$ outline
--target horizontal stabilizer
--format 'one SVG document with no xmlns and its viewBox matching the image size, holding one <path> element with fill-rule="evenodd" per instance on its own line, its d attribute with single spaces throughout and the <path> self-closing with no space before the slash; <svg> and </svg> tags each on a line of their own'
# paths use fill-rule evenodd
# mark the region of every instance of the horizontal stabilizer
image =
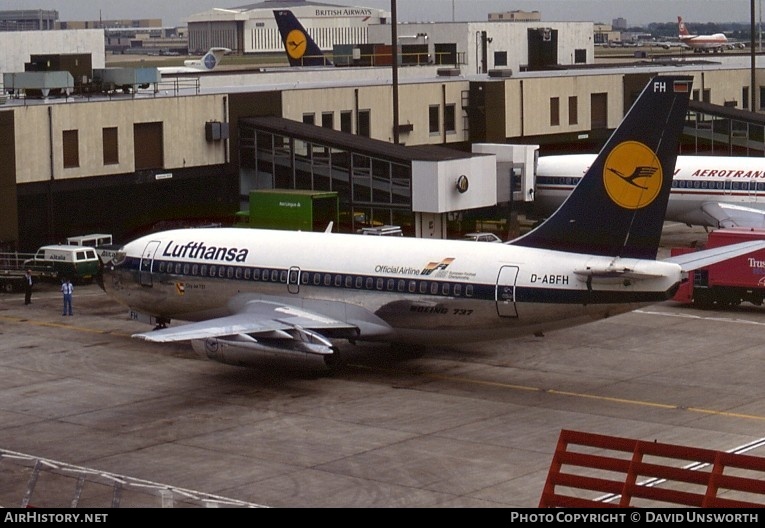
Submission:
<svg viewBox="0 0 765 528">
<path fill-rule="evenodd" d="M 602 268 L 597 268 L 587 267 L 589 268 L 573 271 L 578 276 L 587 279 L 592 278 L 596 279 L 601 278 L 615 278 L 644 279 L 655 279 L 665 276 L 660 273 L 653 273 L 638 271 L 632 268 L 627 267 L 609 266 Z"/>
<path fill-rule="evenodd" d="M 736 257 L 757 251 L 765 248 L 765 241 L 750 241 L 694 252 L 688 253 L 664 259 L 663 262 L 670 262 L 680 265 L 683 272 L 688 272 Z"/>
<path fill-rule="evenodd" d="M 702 211 L 713 220 L 713 224 L 723 228 L 734 227 L 765 227 L 765 211 L 731 203 L 725 203 L 709 202 L 702 205 Z"/>
</svg>

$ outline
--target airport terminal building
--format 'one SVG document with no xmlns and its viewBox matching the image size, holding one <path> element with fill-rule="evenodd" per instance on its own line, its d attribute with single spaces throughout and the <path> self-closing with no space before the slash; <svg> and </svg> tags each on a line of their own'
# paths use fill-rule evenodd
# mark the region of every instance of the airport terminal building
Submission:
<svg viewBox="0 0 765 528">
<path fill-rule="evenodd" d="M 325 82 L 301 80 L 298 87 L 276 87 L 263 76 L 263 84 L 235 90 L 185 94 L 164 90 L 83 98 L 11 99 L 0 107 L 1 154 L 0 181 L 2 196 L 0 239 L 21 250 L 34 250 L 37 246 L 88 232 L 112 232 L 119 241 L 143 232 L 193 221 L 230 223 L 253 188 L 279 188 L 338 191 L 341 215 L 350 221 L 339 227 L 348 233 L 369 225 L 400 224 L 407 235 L 444 238 L 475 230 L 475 218 L 507 218 L 534 197 L 517 183 L 533 173 L 533 157 L 503 150 L 510 145 L 540 145 L 540 153 L 595 152 L 651 77 L 663 68 L 655 69 L 577 72 L 576 77 L 527 72 L 510 78 L 429 76 L 400 85 L 399 145 L 393 145 L 392 86 L 387 80 L 329 88 Z M 683 148 L 705 150 L 735 147 L 735 152 L 762 153 L 762 134 L 725 140 L 730 119 L 704 119 L 703 135 L 689 136 Z M 711 104 L 739 98 L 750 77 L 746 69 L 694 71 L 691 65 L 683 69 L 694 76 L 694 92 L 703 78 Z M 278 71 L 275 76 L 300 78 L 300 72 Z"/>
<path fill-rule="evenodd" d="M 554 68 L 497 68 L 495 53 L 487 53 L 486 71 L 479 72 L 482 54 L 468 51 L 463 65 L 444 67 L 433 64 L 401 65 L 394 85 L 392 67 L 279 68 L 247 72 L 216 72 L 189 77 L 192 88 L 184 88 L 175 77 L 133 91 L 37 97 L 20 92 L 5 94 L 0 109 L 0 159 L 0 242 L 21 252 L 88 232 L 111 232 L 118 242 L 151 230 L 193 222 L 230 223 L 246 205 L 250 190 L 273 188 L 337 192 L 343 222 L 336 228 L 350 233 L 371 225 L 397 224 L 410 236 L 444 238 L 475 230 L 478 220 L 502 221 L 499 231 L 507 237 L 509 217 L 533 203 L 534 156 L 540 154 L 597 151 L 651 77 L 669 69 L 694 76 L 693 100 L 710 108 L 695 109 L 686 129 L 685 152 L 763 155 L 763 124 L 749 125 L 759 117 L 748 110 L 752 89 L 761 110 L 765 80 L 757 71 L 754 89 L 747 62 L 720 58 L 713 61 L 677 60 L 602 67 L 567 63 L 573 49 L 589 50 L 576 26 L 549 24 L 556 56 Z M 485 27 L 487 47 L 524 34 L 532 44 L 541 33 L 522 22 L 479 23 L 416 25 L 417 33 L 427 33 L 429 42 L 453 40 L 458 47 L 471 41 L 481 46 Z M 79 51 L 86 41 L 95 63 L 103 59 L 103 36 L 93 39 L 86 30 L 81 38 L 64 37 L 77 31 L 62 31 L 56 42 L 59 53 Z M 32 49 L 9 40 L 6 56 L 24 58 Z M 533 63 L 534 45 L 512 59 L 519 65 Z M 490 30 L 503 24 L 513 26 L 502 39 Z M 55 52 L 39 42 L 38 52 Z M 392 114 L 396 98 L 399 115 Z M 715 114 L 714 106 L 727 112 Z"/>
<path fill-rule="evenodd" d="M 202 53 L 213 46 L 227 47 L 237 53 L 281 52 L 283 47 L 273 13 L 273 9 L 289 9 L 300 21 L 322 50 L 330 52 L 335 44 L 366 44 L 369 26 L 389 23 L 390 14 L 386 11 L 367 7 L 344 6 L 317 2 L 267 0 L 254 4 L 232 8 L 215 8 L 187 17 L 189 48 L 189 53 Z"/>
<path fill-rule="evenodd" d="M 498 18 L 480 22 L 418 23 L 399 24 L 396 38 L 401 64 L 471 65 L 470 73 L 486 73 L 491 70 L 517 71 L 523 68 L 538 69 L 551 65 L 594 64 L 594 39 L 593 24 L 589 22 L 543 22 L 537 17 L 519 18 Z M 189 52 L 202 53 L 213 46 L 222 46 L 242 54 L 282 52 L 283 48 L 273 14 L 274 9 L 290 9 L 323 51 L 334 55 L 333 62 L 348 65 L 362 62 L 380 65 L 384 55 L 390 56 L 391 37 L 390 12 L 359 6 L 342 6 L 317 2 L 293 0 L 272 0 L 235 8 L 215 8 L 187 17 Z"/>
</svg>

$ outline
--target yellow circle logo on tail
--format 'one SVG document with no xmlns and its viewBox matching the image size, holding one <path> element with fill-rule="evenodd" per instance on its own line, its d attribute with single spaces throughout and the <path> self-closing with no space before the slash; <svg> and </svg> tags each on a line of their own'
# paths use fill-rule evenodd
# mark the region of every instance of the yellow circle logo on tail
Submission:
<svg viewBox="0 0 765 528">
<path fill-rule="evenodd" d="M 639 209 L 647 206 L 655 200 L 661 190 L 663 179 L 663 173 L 661 165 L 655 153 L 644 144 L 634 141 L 626 141 L 616 146 L 609 154 L 605 162 L 603 173 L 603 181 L 608 195 L 618 205 L 627 209 Z"/>
<path fill-rule="evenodd" d="M 307 39 L 305 35 L 301 30 L 293 29 L 288 34 L 285 42 L 287 54 L 293 59 L 299 59 L 303 57 L 306 51 L 307 45 Z"/>
</svg>

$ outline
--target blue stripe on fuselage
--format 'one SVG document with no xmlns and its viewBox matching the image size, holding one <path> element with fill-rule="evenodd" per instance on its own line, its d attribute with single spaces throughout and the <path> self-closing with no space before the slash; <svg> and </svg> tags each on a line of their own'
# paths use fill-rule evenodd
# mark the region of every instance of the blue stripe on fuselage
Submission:
<svg viewBox="0 0 765 528">
<path fill-rule="evenodd" d="M 377 275 L 352 274 L 339 272 L 313 271 L 300 268 L 301 278 L 300 287 L 329 288 L 341 290 L 355 290 L 445 298 L 496 302 L 496 284 L 477 284 L 416 277 L 396 277 Z M 222 264 L 212 265 L 186 261 L 168 261 L 156 259 L 153 263 L 153 273 L 161 283 L 175 277 L 186 280 L 197 279 L 232 280 L 244 282 L 287 285 L 287 278 L 291 270 L 285 268 L 257 267 Z M 515 286 L 515 302 L 524 303 L 559 304 L 605 304 L 625 302 L 625 296 L 631 302 L 639 303 L 665 301 L 673 296 L 669 293 L 623 291 L 550 288 Z M 140 258 L 128 257 L 118 267 L 122 270 L 139 272 Z M 210 275 L 212 267 L 215 275 Z M 206 273 L 201 273 L 204 266 Z"/>
</svg>

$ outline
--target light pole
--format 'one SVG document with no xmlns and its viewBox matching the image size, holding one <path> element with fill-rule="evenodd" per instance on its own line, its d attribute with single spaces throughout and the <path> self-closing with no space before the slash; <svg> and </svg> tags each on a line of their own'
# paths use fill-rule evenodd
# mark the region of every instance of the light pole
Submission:
<svg viewBox="0 0 765 528">
<path fill-rule="evenodd" d="M 397 23 L 396 0 L 391 0 L 391 35 L 392 57 L 392 62 L 393 108 L 393 134 L 394 144 L 399 144 L 399 116 L 398 83 L 398 52 Z"/>
<path fill-rule="evenodd" d="M 750 109 L 752 112 L 756 112 L 756 108 L 755 103 L 756 99 L 755 90 L 756 85 L 755 76 L 756 57 L 755 50 L 755 7 L 754 0 L 750 0 L 750 40 L 751 80 L 750 78 L 751 105 Z"/>
</svg>

